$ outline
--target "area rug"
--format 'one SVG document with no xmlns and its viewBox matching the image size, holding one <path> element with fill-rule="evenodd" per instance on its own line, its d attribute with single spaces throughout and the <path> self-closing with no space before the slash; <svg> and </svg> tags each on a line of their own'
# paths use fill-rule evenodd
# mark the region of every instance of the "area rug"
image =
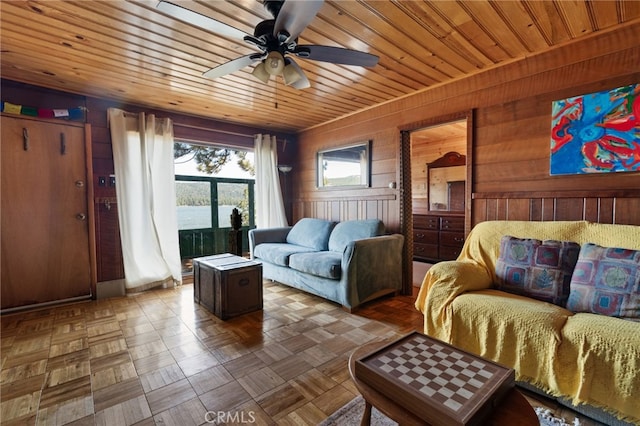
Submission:
<svg viewBox="0 0 640 426">
<path fill-rule="evenodd" d="M 355 426 L 360 425 L 365 403 L 362 397 L 358 396 L 342 407 L 322 422 L 319 426 Z M 550 410 L 539 407 L 535 407 L 536 413 L 540 421 L 540 426 L 580 426 L 579 420 L 575 419 L 573 423 L 566 423 L 564 419 L 555 417 L 551 414 Z M 398 424 L 379 412 L 375 407 L 372 409 L 371 422 L 371 426 L 395 426 Z"/>
</svg>

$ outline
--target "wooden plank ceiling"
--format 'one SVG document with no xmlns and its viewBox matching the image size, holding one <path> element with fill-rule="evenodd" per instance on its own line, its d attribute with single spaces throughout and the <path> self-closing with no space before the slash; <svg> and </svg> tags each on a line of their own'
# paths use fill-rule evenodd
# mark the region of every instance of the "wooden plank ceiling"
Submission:
<svg viewBox="0 0 640 426">
<path fill-rule="evenodd" d="M 575 0 L 471 1 L 381 1 L 327 0 L 309 26 L 301 33 L 298 43 L 334 46 L 363 51 L 380 56 L 379 64 L 372 68 L 338 65 L 302 59 L 297 60 L 311 82 L 311 88 L 298 90 L 285 86 L 280 78 L 265 85 L 251 76 L 252 66 L 213 81 L 201 75 L 210 68 L 258 50 L 241 40 L 230 40 L 159 12 L 155 0 L 60 1 L 50 0 L 11 1 L 1 0 L 0 5 L 1 25 L 1 77 L 7 79 L 80 94 L 282 131 L 296 132 L 375 105 L 512 61 L 640 18 L 640 1 Z M 260 21 L 272 18 L 259 0 L 174 1 L 179 4 L 250 33 Z"/>
</svg>

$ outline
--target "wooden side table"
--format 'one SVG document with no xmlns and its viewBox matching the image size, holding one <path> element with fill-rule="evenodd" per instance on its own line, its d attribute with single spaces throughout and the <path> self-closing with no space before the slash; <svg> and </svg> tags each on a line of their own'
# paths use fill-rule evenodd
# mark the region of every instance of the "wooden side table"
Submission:
<svg viewBox="0 0 640 426">
<path fill-rule="evenodd" d="M 386 416 L 404 426 L 419 425 L 428 425 L 425 421 L 413 414 L 404 407 L 385 396 L 377 390 L 358 379 L 355 374 L 355 366 L 356 360 L 370 353 L 383 344 L 378 342 L 365 345 L 358 348 L 351 354 L 349 361 L 349 371 L 354 384 L 365 400 L 365 409 L 361 422 L 361 426 L 370 425 L 371 413 L 373 405 Z M 484 424 L 490 426 L 501 426 L 505 425 L 518 426 L 539 426 L 539 421 L 532 407 L 521 393 L 517 389 L 511 388 Z"/>
<path fill-rule="evenodd" d="M 193 260 L 194 274 L 194 302 L 201 304 L 215 315 L 224 320 L 243 314 L 263 309 L 262 276 L 262 263 L 227 253 L 225 254 L 197 258 Z"/>
</svg>

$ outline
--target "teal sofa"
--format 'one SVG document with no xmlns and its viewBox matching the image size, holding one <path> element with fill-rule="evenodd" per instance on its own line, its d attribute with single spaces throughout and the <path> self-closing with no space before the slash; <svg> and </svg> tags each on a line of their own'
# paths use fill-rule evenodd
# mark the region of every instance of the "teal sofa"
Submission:
<svg viewBox="0 0 640 426">
<path fill-rule="evenodd" d="M 385 235 L 385 228 L 383 222 L 377 219 L 336 222 L 313 218 L 303 218 L 293 226 L 280 228 L 254 229 L 249 231 L 249 245 L 251 258 L 262 262 L 264 278 L 279 282 L 319 296 L 337 303 L 349 312 L 363 303 L 389 293 L 396 293 L 402 289 L 402 252 L 404 237 L 399 234 Z"/>
</svg>

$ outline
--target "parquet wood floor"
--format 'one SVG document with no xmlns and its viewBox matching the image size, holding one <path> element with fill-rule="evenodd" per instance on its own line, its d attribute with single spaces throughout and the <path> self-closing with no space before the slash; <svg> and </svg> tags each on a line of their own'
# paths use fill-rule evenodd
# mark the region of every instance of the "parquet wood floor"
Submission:
<svg viewBox="0 0 640 426">
<path fill-rule="evenodd" d="M 315 425 L 358 394 L 347 370 L 348 356 L 358 346 L 368 342 L 393 338 L 422 328 L 422 316 L 413 306 L 415 295 L 380 299 L 351 314 L 344 312 L 338 305 L 277 283 L 264 282 L 264 310 L 223 321 L 193 302 L 193 286 L 188 284 L 174 289 L 155 290 L 125 297 L 86 302 L 2 316 L 1 331 L 0 418 L 2 425 L 171 425 L 232 424 L 248 422 L 260 425 Z"/>
</svg>

